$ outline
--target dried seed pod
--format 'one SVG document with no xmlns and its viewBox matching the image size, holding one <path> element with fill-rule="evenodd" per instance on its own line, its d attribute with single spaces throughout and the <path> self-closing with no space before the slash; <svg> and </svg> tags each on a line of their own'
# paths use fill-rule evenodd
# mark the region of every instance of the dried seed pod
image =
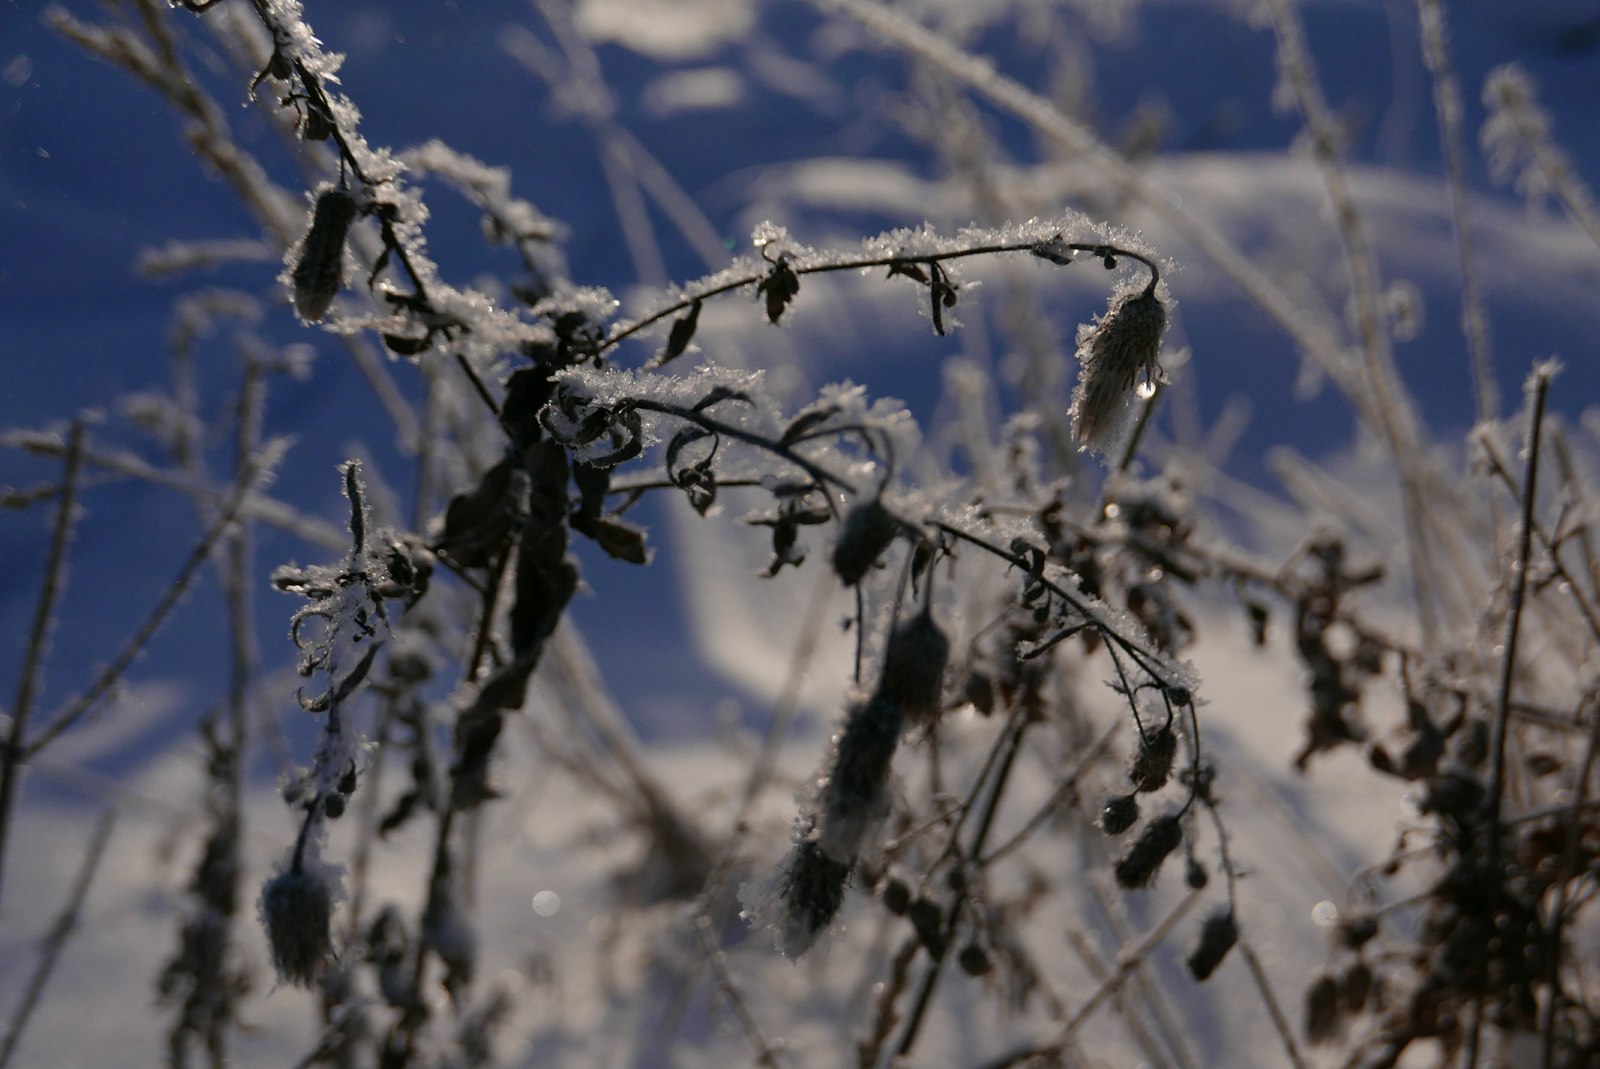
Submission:
<svg viewBox="0 0 1600 1069">
<path fill-rule="evenodd" d="M 1139 804 L 1134 794 L 1112 796 L 1102 804 L 1099 823 L 1102 830 L 1109 835 L 1121 834 L 1133 826 L 1140 814 Z"/>
<path fill-rule="evenodd" d="M 888 772 L 904 726 L 899 705 L 879 695 L 852 708 L 837 742 L 833 760 L 822 791 L 817 842 L 820 848 L 837 860 L 853 862 L 865 835 L 888 810 Z"/>
<path fill-rule="evenodd" d="M 331 930 L 332 896 L 325 879 L 298 868 L 292 868 L 264 884 L 259 904 L 259 912 L 265 928 L 275 967 L 281 979 L 295 985 L 309 987 L 317 980 L 332 949 Z"/>
<path fill-rule="evenodd" d="M 1358 1013 L 1365 1007 L 1374 985 L 1374 972 L 1364 961 L 1357 959 L 1344 973 L 1340 979 L 1340 994 L 1344 1008 L 1350 1013 Z"/>
<path fill-rule="evenodd" d="M 943 958 L 946 947 L 943 926 L 943 917 L 942 912 L 937 904 L 927 898 L 917 898 L 908 908 L 908 917 L 921 942 L 932 958 L 936 960 Z"/>
<path fill-rule="evenodd" d="M 832 560 L 835 572 L 846 585 L 855 585 L 865 576 L 892 542 L 899 528 L 899 523 L 877 498 L 852 508 L 845 518 L 842 530 L 833 551 Z"/>
<path fill-rule="evenodd" d="M 1212 914 L 1204 921 L 1199 942 L 1187 961 L 1191 973 L 1197 981 L 1205 981 L 1212 974 L 1238 940 L 1238 928 L 1231 909 L 1222 909 Z"/>
<path fill-rule="evenodd" d="M 782 907 L 776 926 L 779 950 L 788 958 L 796 960 L 810 949 L 818 935 L 830 924 L 841 908 L 851 869 L 850 865 L 827 856 L 809 837 L 795 847 L 780 879 L 777 894 Z"/>
<path fill-rule="evenodd" d="M 969 975 L 975 977 L 987 974 L 992 968 L 992 963 L 988 954 L 980 944 L 970 943 L 959 952 L 958 963 L 961 969 Z"/>
<path fill-rule="evenodd" d="M 911 894 L 909 886 L 903 881 L 897 878 L 890 878 L 884 885 L 881 892 L 881 897 L 885 907 L 892 913 L 896 915 L 905 915 L 911 901 Z"/>
<path fill-rule="evenodd" d="M 1175 814 L 1167 814 L 1150 822 L 1127 852 L 1115 863 L 1114 872 L 1117 883 L 1125 889 L 1143 888 L 1149 885 L 1165 859 L 1182 843 L 1181 819 Z"/>
<path fill-rule="evenodd" d="M 925 608 L 911 619 L 896 629 L 888 640 L 878 692 L 880 696 L 897 703 L 905 717 L 915 723 L 928 723 L 937 718 L 941 708 L 943 678 L 950 651 L 949 639 L 933 618 L 929 609 Z"/>
<path fill-rule="evenodd" d="M 1172 727 L 1168 725 L 1142 737 L 1128 772 L 1129 780 L 1136 792 L 1150 793 L 1158 790 L 1165 785 L 1170 777 L 1177 750 L 1177 739 Z"/>
<path fill-rule="evenodd" d="M 1204 864 L 1191 856 L 1187 861 L 1185 876 L 1185 881 L 1188 887 L 1197 890 L 1205 888 L 1209 881 L 1209 876 Z"/>
<path fill-rule="evenodd" d="M 1069 411 L 1079 448 L 1104 453 L 1114 447 L 1121 436 L 1126 416 L 1131 409 L 1134 389 L 1140 379 L 1151 380 L 1156 376 L 1159 346 L 1167 325 L 1167 310 L 1151 284 L 1142 291 L 1126 290 L 1114 297 L 1108 309 L 1093 325 L 1081 325 L 1077 337 L 1080 374 Z"/>
<path fill-rule="evenodd" d="M 1304 1025 L 1307 1037 L 1314 1044 L 1321 1044 L 1333 1038 L 1337 1033 L 1341 1011 L 1339 983 L 1332 974 L 1324 973 L 1317 978 L 1308 990 L 1306 996 Z"/>
<path fill-rule="evenodd" d="M 342 285 L 344 247 L 349 227 L 357 212 L 356 201 L 344 189 L 328 188 L 319 195 L 313 214 L 312 225 L 303 242 L 292 275 L 294 305 L 300 316 L 310 322 L 321 321 Z"/>
</svg>

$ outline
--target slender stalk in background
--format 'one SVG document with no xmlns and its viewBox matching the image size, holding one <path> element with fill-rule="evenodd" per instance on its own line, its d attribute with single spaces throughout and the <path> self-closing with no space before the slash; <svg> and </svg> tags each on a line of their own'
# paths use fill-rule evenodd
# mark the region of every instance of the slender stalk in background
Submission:
<svg viewBox="0 0 1600 1069">
<path fill-rule="evenodd" d="M 69 429 L 64 450 L 64 475 L 39 597 L 36 602 L 17 692 L 11 713 L 6 747 L 0 767 L 0 892 L 3 892 L 5 858 L 16 795 L 27 754 L 24 745 L 26 728 L 40 687 L 50 632 L 54 626 L 56 607 L 65 579 L 67 553 L 76 519 L 77 493 L 83 458 L 84 420 L 78 419 Z"/>
</svg>

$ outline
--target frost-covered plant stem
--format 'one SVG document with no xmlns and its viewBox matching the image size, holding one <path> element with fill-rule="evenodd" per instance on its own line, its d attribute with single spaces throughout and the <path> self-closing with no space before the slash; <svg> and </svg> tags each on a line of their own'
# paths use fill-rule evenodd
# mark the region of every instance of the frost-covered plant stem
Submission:
<svg viewBox="0 0 1600 1069">
<path fill-rule="evenodd" d="M 4 888 L 3 876 L 14 802 L 24 758 L 25 731 L 36 699 L 51 630 L 55 624 L 57 601 L 65 583 L 67 552 L 77 516 L 77 493 L 82 467 L 85 427 L 81 419 L 72 424 L 66 439 L 63 479 L 40 591 L 30 629 L 16 696 L 11 707 L 9 728 L 0 759 L 0 893 Z"/>
<path fill-rule="evenodd" d="M 1288 80 L 1311 137 L 1312 152 L 1322 175 L 1342 241 L 1357 318 L 1366 389 L 1372 403 L 1374 428 L 1382 435 L 1400 478 L 1406 534 L 1424 648 L 1434 650 L 1442 615 L 1449 610 L 1450 583 L 1439 565 L 1442 525 L 1430 520 L 1435 509 L 1429 500 L 1426 473 L 1413 404 L 1395 368 L 1389 328 L 1379 293 L 1381 280 L 1377 261 L 1340 155 L 1342 134 L 1325 98 L 1304 37 L 1303 24 L 1287 0 L 1266 0 L 1278 46 L 1278 63 Z"/>
<path fill-rule="evenodd" d="M 1459 80 L 1451 63 L 1445 17 L 1441 0 L 1416 0 L 1419 19 L 1419 37 L 1425 64 L 1432 79 L 1434 108 L 1445 156 L 1446 179 L 1462 287 L 1461 327 L 1469 350 L 1479 420 L 1499 418 L 1499 391 L 1494 379 L 1492 347 L 1484 305 L 1482 282 L 1477 268 L 1473 235 L 1467 208 L 1468 200 L 1465 178 L 1465 155 L 1462 142 L 1462 105 Z"/>
<path fill-rule="evenodd" d="M 1507 744 L 1510 731 L 1510 712 L 1531 559 L 1544 410 L 1554 366 L 1546 363 L 1530 377 L 1530 421 L 1526 439 L 1527 464 L 1522 488 L 1521 515 L 1516 555 L 1511 562 L 1512 583 L 1493 728 L 1491 776 L 1481 834 L 1487 837 L 1484 846 L 1487 905 L 1484 915 L 1495 918 L 1503 881 L 1500 861 L 1502 850 L 1502 810 L 1506 785 Z M 1476 1069 L 1484 1019 L 1487 991 L 1480 991 L 1475 1001 L 1467 1044 L 1465 1069 Z M 1489 947 L 1482 947 L 1484 976 L 1488 975 L 1487 963 Z M 1547 996 L 1556 998 L 1554 989 Z"/>
<path fill-rule="evenodd" d="M 1019 704 L 1014 723 L 997 742 L 1001 756 L 970 843 L 964 852 L 963 863 L 977 868 L 980 861 L 1029 723 L 1023 705 Z M 908 1057 L 915 1045 L 940 978 L 961 912 L 965 890 L 954 890 L 942 918 L 943 945 L 939 954 L 930 950 L 931 960 L 916 994 L 904 1031 L 896 1048 L 896 1057 Z M 960 826 L 959 820 L 951 836 L 952 846 Z"/>
<path fill-rule="evenodd" d="M 1116 259 L 1132 259 L 1144 265 L 1151 273 L 1149 288 L 1153 290 L 1160 277 L 1159 267 L 1150 257 L 1115 244 L 1069 242 L 1058 237 L 1047 241 L 985 242 L 954 250 L 924 254 L 850 256 L 843 253 L 829 257 L 825 262 L 794 265 L 790 269 L 798 276 L 846 271 L 857 271 L 880 267 L 890 268 L 892 274 L 923 264 L 935 264 L 978 256 L 1025 252 L 1063 265 L 1072 262 L 1069 253 L 1080 252 L 1113 264 Z M 608 333 L 599 347 L 599 353 L 607 352 L 624 340 L 666 319 L 689 310 L 698 302 L 760 283 L 767 277 L 769 270 L 754 270 L 704 286 L 692 286 L 676 300 L 638 319 L 617 325 Z"/>
</svg>

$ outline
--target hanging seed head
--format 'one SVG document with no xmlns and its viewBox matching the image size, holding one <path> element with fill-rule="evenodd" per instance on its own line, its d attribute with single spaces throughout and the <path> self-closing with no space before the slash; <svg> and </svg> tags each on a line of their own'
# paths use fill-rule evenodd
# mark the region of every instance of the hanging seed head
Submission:
<svg viewBox="0 0 1600 1069">
<path fill-rule="evenodd" d="M 1129 769 L 1129 780 L 1136 792 L 1148 793 L 1156 791 L 1165 785 L 1170 777 L 1177 749 L 1177 741 L 1173 728 L 1169 725 L 1143 736 Z"/>
<path fill-rule="evenodd" d="M 865 837 L 888 810 L 888 776 L 903 726 L 900 705 L 879 695 L 852 708 L 837 742 L 833 760 L 823 786 L 817 844 L 827 854 L 841 861 L 853 862 Z"/>
<path fill-rule="evenodd" d="M 811 838 L 806 838 L 794 848 L 779 879 L 777 891 L 779 910 L 774 926 L 779 950 L 791 960 L 796 960 L 808 951 L 820 933 L 829 926 L 841 908 L 852 865 L 828 857 Z"/>
<path fill-rule="evenodd" d="M 888 641 L 877 695 L 898 704 L 903 715 L 915 724 L 928 723 L 936 719 L 941 709 L 943 678 L 950 651 L 950 640 L 933 618 L 930 610 L 925 608 L 895 630 Z"/>
<path fill-rule="evenodd" d="M 1237 942 L 1239 933 L 1232 909 L 1222 909 L 1212 914 L 1204 921 L 1199 941 L 1187 961 L 1191 973 L 1197 981 L 1206 981 Z"/>
<path fill-rule="evenodd" d="M 1091 324 L 1080 325 L 1077 338 L 1080 373 L 1069 411 L 1079 449 L 1105 453 L 1119 441 L 1140 380 L 1153 381 L 1159 374 L 1156 360 L 1168 319 L 1165 306 L 1151 285 L 1140 292 L 1128 289 L 1114 296 L 1106 313 Z"/>
<path fill-rule="evenodd" d="M 1198 890 L 1206 887 L 1209 881 L 1209 875 L 1205 866 L 1197 858 L 1191 857 L 1187 859 L 1185 874 L 1185 883 L 1192 889 Z"/>
<path fill-rule="evenodd" d="M 264 884 L 258 908 L 266 931 L 274 963 L 280 979 L 299 986 L 309 987 L 317 980 L 332 949 L 330 925 L 332 908 L 332 896 L 325 879 L 301 869 L 292 868 Z"/>
<path fill-rule="evenodd" d="M 1154 878 L 1162 863 L 1182 842 L 1181 820 L 1174 814 L 1168 814 L 1150 822 L 1126 853 L 1115 863 L 1114 874 L 1117 884 L 1126 889 L 1146 888 Z"/>
<path fill-rule="evenodd" d="M 1119 835 L 1131 828 L 1138 819 L 1140 811 L 1137 799 L 1134 794 L 1111 796 L 1102 804 L 1099 823 L 1102 830 L 1109 835 Z"/>
<path fill-rule="evenodd" d="M 857 505 L 847 514 L 832 557 L 835 572 L 846 585 L 855 585 L 865 576 L 892 542 L 898 530 L 899 523 L 877 498 Z"/>
<path fill-rule="evenodd" d="M 1330 973 L 1323 973 L 1313 983 L 1306 993 L 1304 1027 L 1307 1038 L 1313 1045 L 1319 1045 L 1333 1039 L 1339 1029 L 1342 1008 L 1338 980 Z"/>
<path fill-rule="evenodd" d="M 293 298 L 296 310 L 301 317 L 310 322 L 321 321 L 342 285 L 344 247 L 349 227 L 357 212 L 356 201 L 344 189 L 328 188 L 319 195 L 313 213 L 312 225 L 300 247 L 299 255 L 292 272 Z"/>
<path fill-rule="evenodd" d="M 892 877 L 886 881 L 881 890 L 881 898 L 885 908 L 897 916 L 901 916 L 905 914 L 911 902 L 911 894 L 909 886 L 901 879 Z"/>
<path fill-rule="evenodd" d="M 958 956 L 958 963 L 961 969 L 970 976 L 976 977 L 984 975 L 991 971 L 992 963 L 988 954 L 981 945 L 975 942 L 965 945 Z"/>
</svg>

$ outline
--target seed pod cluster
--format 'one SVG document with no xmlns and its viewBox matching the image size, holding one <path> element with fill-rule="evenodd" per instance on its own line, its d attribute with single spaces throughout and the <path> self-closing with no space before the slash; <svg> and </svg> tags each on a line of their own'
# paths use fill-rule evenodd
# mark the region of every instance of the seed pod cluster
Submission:
<svg viewBox="0 0 1600 1069">
<path fill-rule="evenodd" d="M 318 322 L 324 317 L 342 285 L 344 248 L 349 228 L 357 212 L 356 202 L 345 190 L 330 187 L 319 194 L 313 213 L 312 225 L 303 242 L 292 275 L 294 305 L 299 315 L 308 322 Z"/>
</svg>

